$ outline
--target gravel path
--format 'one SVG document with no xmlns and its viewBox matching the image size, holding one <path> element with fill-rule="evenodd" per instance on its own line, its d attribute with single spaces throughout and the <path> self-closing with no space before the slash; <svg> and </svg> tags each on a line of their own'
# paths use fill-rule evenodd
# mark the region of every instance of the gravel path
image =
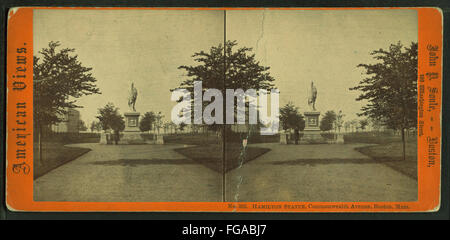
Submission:
<svg viewBox="0 0 450 240">
<path fill-rule="evenodd" d="M 309 202 L 330 201 L 417 201 L 417 181 L 382 164 L 374 162 L 369 158 L 353 149 L 357 147 L 367 146 L 367 144 L 346 144 L 340 145 L 336 144 L 324 145 L 282 145 L 275 143 L 267 143 L 263 144 L 251 144 L 257 146 L 271 148 L 272 150 L 264 155 L 228 173 L 226 180 L 227 190 L 226 196 L 228 201 L 305 201 Z"/>
<path fill-rule="evenodd" d="M 221 201 L 222 193 L 221 194 L 222 182 L 217 173 L 188 159 L 172 150 L 184 146 L 175 144 L 159 145 L 110 145 L 88 144 L 74 144 L 68 146 L 77 146 L 93 149 L 90 152 L 50 172 L 34 181 L 34 200 L 39 201 L 137 201 L 141 202 L 164 201 Z"/>
<path fill-rule="evenodd" d="M 324 201 L 417 201 L 417 181 L 382 164 L 377 163 L 353 149 L 368 144 L 320 145 L 281 145 L 277 143 L 251 144 L 273 150 L 227 173 L 226 180 L 226 201 L 305 201 L 309 202 Z M 74 144 L 72 145 L 93 149 L 90 152 L 50 172 L 34 181 L 34 200 L 39 201 L 133 201 L 142 202 L 175 201 L 222 201 L 222 175 L 177 153 L 173 149 L 183 147 L 183 145 L 168 144 L 164 145 L 122 145 Z"/>
</svg>

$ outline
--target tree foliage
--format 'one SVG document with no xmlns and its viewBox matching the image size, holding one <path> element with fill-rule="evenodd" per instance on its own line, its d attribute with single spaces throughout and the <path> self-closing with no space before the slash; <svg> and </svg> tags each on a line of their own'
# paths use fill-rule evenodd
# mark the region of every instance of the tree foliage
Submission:
<svg viewBox="0 0 450 240">
<path fill-rule="evenodd" d="M 325 131 L 329 131 L 333 129 L 333 125 L 335 122 L 337 118 L 337 116 L 335 112 L 333 111 L 327 111 L 322 118 L 320 122 L 320 130 Z"/>
<path fill-rule="evenodd" d="M 202 51 L 194 53 L 192 56 L 199 65 L 191 66 L 181 65 L 179 69 L 185 70 L 187 79 L 180 84 L 179 88 L 185 89 L 192 93 L 194 89 L 194 81 L 202 81 L 203 92 L 212 88 L 224 91 L 224 89 L 241 89 L 245 91 L 249 89 L 264 89 L 269 90 L 274 88 L 273 83 L 274 79 L 268 71 L 271 67 L 262 66 L 255 58 L 255 54 L 252 53 L 252 48 L 242 47 L 235 50 L 237 43 L 236 41 L 228 41 L 223 45 L 213 46 L 208 52 Z M 217 130 L 219 126 L 214 124 L 208 127 Z M 236 101 L 234 101 L 235 106 L 234 108 L 236 117 Z M 208 102 L 204 102 L 203 108 L 208 105 Z M 225 94 L 222 95 L 225 99 Z M 248 109 L 248 102 L 246 106 Z M 192 95 L 192 101 L 194 99 Z"/>
<path fill-rule="evenodd" d="M 252 48 L 242 47 L 233 52 L 233 48 L 238 45 L 236 41 L 227 41 L 225 47 L 221 44 L 211 47 L 210 52 L 201 51 L 193 54 L 194 61 L 200 63 L 195 66 L 188 66 L 184 65 L 179 67 L 187 72 L 187 79 L 181 83 L 180 87 L 193 92 L 193 85 L 194 81 L 201 81 L 204 89 L 214 88 L 219 89 L 229 88 L 230 89 L 236 89 L 240 88 L 246 90 L 251 88 L 256 89 L 272 89 L 274 79 L 268 71 L 270 67 L 261 66 L 255 58 L 255 54 L 251 54 Z"/>
<path fill-rule="evenodd" d="M 119 109 L 115 107 L 113 103 L 107 103 L 104 108 L 99 108 L 98 111 L 98 115 L 96 116 L 101 124 L 103 130 L 111 129 L 115 131 L 120 131 L 124 130 L 125 126 L 125 122 L 123 118 L 124 117 L 119 114 Z"/>
<path fill-rule="evenodd" d="M 146 132 L 152 130 L 153 125 L 156 120 L 156 115 L 154 112 L 150 111 L 151 112 L 146 112 L 142 118 L 140 122 L 139 127 L 142 132 Z"/>
<path fill-rule="evenodd" d="M 34 89 L 33 94 L 35 106 L 34 111 L 34 121 L 41 126 L 47 125 L 63 121 L 62 116 L 68 113 L 68 109 L 79 107 L 76 103 L 75 99 L 85 95 L 101 93 L 95 84 L 96 80 L 91 73 L 92 68 L 84 67 L 78 59 L 77 55 L 73 54 L 76 49 L 65 48 L 57 51 L 57 47 L 60 46 L 60 42 L 49 42 L 48 48 L 44 48 L 39 52 L 40 56 L 34 56 L 33 61 Z"/>
<path fill-rule="evenodd" d="M 361 130 L 365 130 L 369 123 L 370 122 L 366 119 L 362 119 L 359 121 L 359 125 L 361 129 Z"/>
<path fill-rule="evenodd" d="M 417 70 L 418 44 L 413 42 L 409 47 L 405 47 L 399 42 L 396 44 L 391 44 L 388 50 L 381 49 L 373 51 L 371 54 L 377 62 L 373 64 L 359 64 L 358 67 L 364 68 L 367 77 L 360 81 L 359 85 L 349 90 L 358 90 L 363 93 L 356 99 L 358 101 L 367 100 L 368 104 L 362 108 L 362 112 L 359 116 L 367 116 L 381 122 L 389 128 L 402 130 L 416 127 L 417 123 Z"/>
<path fill-rule="evenodd" d="M 297 129 L 301 131 L 305 128 L 305 121 L 303 116 L 299 111 L 298 107 L 294 106 L 292 102 L 290 102 L 281 108 L 280 109 L 280 121 L 284 130 L 293 129 Z"/>
</svg>

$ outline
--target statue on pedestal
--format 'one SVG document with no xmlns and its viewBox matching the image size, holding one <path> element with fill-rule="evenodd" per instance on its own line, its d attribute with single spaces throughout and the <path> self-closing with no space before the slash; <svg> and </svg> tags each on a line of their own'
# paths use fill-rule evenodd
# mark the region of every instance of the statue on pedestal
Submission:
<svg viewBox="0 0 450 240">
<path fill-rule="evenodd" d="M 317 90 L 312 81 L 311 82 L 311 87 L 308 99 L 308 104 L 313 111 L 316 111 L 315 106 L 315 104 L 317 96 Z"/>
<path fill-rule="evenodd" d="M 125 128 L 120 139 L 119 144 L 140 144 L 145 143 L 145 139 L 141 136 L 141 132 L 139 126 L 139 121 L 140 113 L 136 112 L 135 105 L 137 98 L 137 90 L 134 86 L 134 83 L 132 83 L 128 99 L 128 105 L 130 109 L 130 112 L 124 112 L 125 120 Z"/>
<path fill-rule="evenodd" d="M 130 94 L 128 100 L 128 105 L 130 108 L 131 109 L 135 112 L 136 112 L 135 105 L 137 98 L 137 90 L 134 86 L 134 83 L 132 83 L 131 86 Z"/>
<path fill-rule="evenodd" d="M 311 82 L 311 86 L 310 90 L 308 94 L 308 104 L 311 110 L 304 112 L 305 120 L 305 127 L 303 131 L 303 136 L 301 140 L 302 143 L 312 144 L 321 143 L 326 143 L 326 139 L 321 136 L 320 123 L 320 112 L 315 109 L 315 104 L 317 97 L 317 90 L 312 81 Z"/>
</svg>

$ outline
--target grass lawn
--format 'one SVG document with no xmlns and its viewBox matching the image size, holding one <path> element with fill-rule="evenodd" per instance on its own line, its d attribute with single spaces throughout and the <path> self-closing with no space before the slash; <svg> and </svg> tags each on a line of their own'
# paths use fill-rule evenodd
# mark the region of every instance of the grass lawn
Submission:
<svg viewBox="0 0 450 240">
<path fill-rule="evenodd" d="M 406 160 L 403 160 L 402 147 L 402 142 L 397 141 L 379 145 L 359 148 L 355 149 L 370 157 L 376 161 L 384 164 L 400 172 L 417 180 L 417 167 L 418 163 L 417 158 L 417 141 L 410 141 L 406 142 Z"/>
<path fill-rule="evenodd" d="M 41 166 L 38 162 L 39 155 L 38 148 L 38 143 L 34 143 L 34 165 L 33 169 L 34 175 L 33 174 L 34 180 L 41 176 L 58 167 L 77 158 L 85 153 L 91 150 L 86 148 L 72 147 L 65 147 L 62 143 L 54 142 L 44 142 L 42 145 L 42 156 L 43 160 Z"/>
<path fill-rule="evenodd" d="M 175 151 L 197 162 L 202 164 L 211 169 L 218 172 L 222 172 L 222 146 L 218 144 L 209 144 L 207 145 L 203 145 L 192 147 L 185 148 L 175 149 Z M 227 143 L 226 147 L 226 151 L 225 173 L 233 169 L 238 167 L 241 163 L 243 164 L 256 158 L 271 150 L 267 148 L 251 147 L 247 147 L 245 153 L 241 151 L 241 147 L 240 144 L 232 143 Z"/>
</svg>

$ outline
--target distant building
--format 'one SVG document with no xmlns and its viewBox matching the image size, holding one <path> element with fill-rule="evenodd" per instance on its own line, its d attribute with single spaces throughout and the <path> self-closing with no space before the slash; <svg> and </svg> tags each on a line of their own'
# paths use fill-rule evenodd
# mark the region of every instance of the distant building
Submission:
<svg viewBox="0 0 450 240">
<path fill-rule="evenodd" d="M 61 122 L 54 124 L 50 127 L 53 132 L 74 132 L 78 133 L 79 131 L 79 126 L 81 118 L 80 117 L 80 113 L 78 110 L 74 109 L 69 109 L 67 114 L 66 114 L 61 118 L 65 119 Z"/>
</svg>

